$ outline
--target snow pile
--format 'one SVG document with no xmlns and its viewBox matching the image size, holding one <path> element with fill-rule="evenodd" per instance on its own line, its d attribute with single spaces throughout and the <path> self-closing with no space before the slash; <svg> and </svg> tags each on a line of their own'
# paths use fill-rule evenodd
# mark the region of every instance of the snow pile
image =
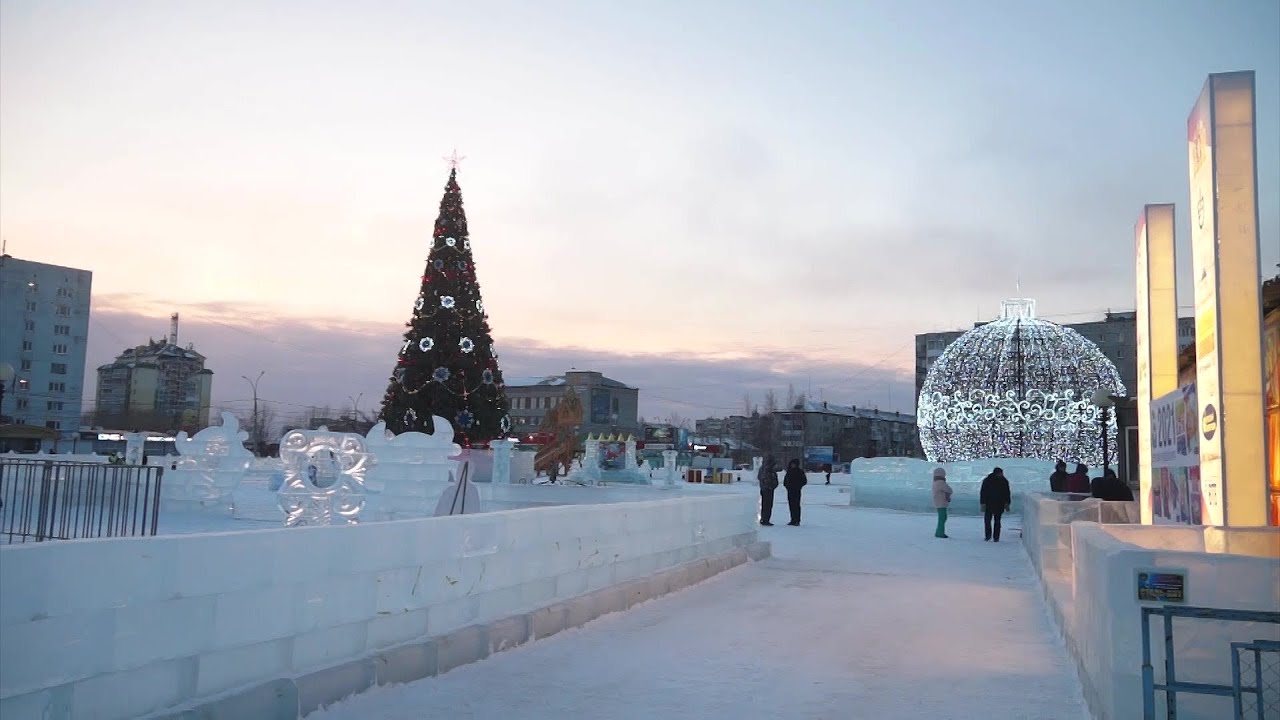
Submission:
<svg viewBox="0 0 1280 720">
<path fill-rule="evenodd" d="M 1013 494 L 1013 513 L 1020 513 L 1023 493 L 1048 491 L 1048 479 L 1054 468 L 1054 462 L 1031 459 L 992 459 L 947 463 L 935 463 L 913 458 L 884 457 L 856 459 L 850 465 L 851 482 L 850 505 L 915 512 L 934 512 L 931 490 L 933 468 L 940 467 L 946 468 L 947 479 L 954 492 L 950 509 L 951 514 L 979 514 L 979 491 L 982 479 L 995 467 L 1001 467 L 1009 480 Z"/>
</svg>

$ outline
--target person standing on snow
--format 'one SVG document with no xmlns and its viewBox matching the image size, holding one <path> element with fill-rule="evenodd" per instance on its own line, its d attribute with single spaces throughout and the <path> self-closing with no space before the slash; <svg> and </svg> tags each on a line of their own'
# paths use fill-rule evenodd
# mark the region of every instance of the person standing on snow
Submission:
<svg viewBox="0 0 1280 720">
<path fill-rule="evenodd" d="M 1067 466 L 1064 461 L 1060 460 L 1055 464 L 1055 470 L 1051 475 L 1049 479 L 1051 492 L 1066 492 L 1066 483 L 1069 476 L 1066 470 Z"/>
<path fill-rule="evenodd" d="M 984 528 L 985 540 L 999 542 L 1001 531 L 1001 522 L 1002 514 L 1011 508 L 1011 491 L 1009 483 L 1001 468 L 997 467 L 982 481 L 980 492 L 980 505 L 984 515 Z"/>
<path fill-rule="evenodd" d="M 779 483 L 777 470 L 774 457 L 770 454 L 766 456 L 758 473 L 758 479 L 761 497 L 760 524 L 764 526 L 772 526 L 771 519 L 774 501 L 774 494 Z"/>
<path fill-rule="evenodd" d="M 940 538 L 948 538 L 945 532 L 945 527 L 948 514 L 948 507 L 951 501 L 953 491 L 945 479 L 946 475 L 944 467 L 934 468 L 933 474 L 932 495 L 937 514 L 937 522 L 935 537 Z"/>
<path fill-rule="evenodd" d="M 783 481 L 786 490 L 791 519 L 788 525 L 793 526 L 799 526 L 801 517 L 801 495 L 802 489 L 807 483 L 807 477 L 798 459 L 792 459 L 789 463 Z"/>
<path fill-rule="evenodd" d="M 1078 463 L 1075 472 L 1067 476 L 1066 481 L 1066 492 L 1087 494 L 1091 494 L 1091 482 L 1088 476 L 1088 466 L 1082 463 Z"/>
</svg>

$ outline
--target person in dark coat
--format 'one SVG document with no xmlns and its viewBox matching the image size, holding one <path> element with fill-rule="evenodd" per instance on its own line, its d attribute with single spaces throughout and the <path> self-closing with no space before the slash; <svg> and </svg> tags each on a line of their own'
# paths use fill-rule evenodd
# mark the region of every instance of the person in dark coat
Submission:
<svg viewBox="0 0 1280 720">
<path fill-rule="evenodd" d="M 1089 494 L 1091 491 L 1091 484 L 1088 474 L 1089 467 L 1082 463 L 1078 463 L 1075 472 L 1067 476 L 1066 481 L 1066 492 Z"/>
<path fill-rule="evenodd" d="M 1066 483 L 1069 475 L 1066 471 L 1067 466 L 1064 461 L 1059 460 L 1055 466 L 1055 470 L 1051 475 L 1049 479 L 1051 492 L 1066 492 Z"/>
<path fill-rule="evenodd" d="M 985 540 L 999 542 L 1001 531 L 1001 519 L 1004 512 L 1011 508 L 1011 492 L 1010 485 L 1001 468 L 997 467 L 983 480 L 980 489 L 980 502 L 984 515 L 984 526 Z"/>
<path fill-rule="evenodd" d="M 791 518 L 789 526 L 799 526 L 801 517 L 801 495 L 802 489 L 807 483 L 807 477 L 798 459 L 792 459 L 789 463 L 782 483 L 786 489 Z"/>
<path fill-rule="evenodd" d="M 764 526 L 772 526 L 771 518 L 774 502 L 774 494 L 779 483 L 776 462 L 772 455 L 767 455 L 764 460 L 758 473 L 758 479 L 761 497 L 760 518 L 759 523 Z"/>
<path fill-rule="evenodd" d="M 1134 497 L 1132 491 L 1127 484 L 1120 480 L 1114 470 L 1108 467 L 1104 471 L 1104 476 L 1092 480 L 1092 497 L 1107 501 L 1133 501 Z"/>
</svg>

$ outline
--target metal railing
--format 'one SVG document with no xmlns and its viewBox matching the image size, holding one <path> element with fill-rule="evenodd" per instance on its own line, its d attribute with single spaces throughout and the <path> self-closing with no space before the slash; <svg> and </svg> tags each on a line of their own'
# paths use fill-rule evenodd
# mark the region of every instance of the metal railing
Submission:
<svg viewBox="0 0 1280 720">
<path fill-rule="evenodd" d="M 163 468 L 156 467 L 0 458 L 0 542 L 19 543 L 66 539 L 156 535 L 160 501 L 160 490 Z"/>
<path fill-rule="evenodd" d="M 1143 711 L 1143 720 L 1156 720 L 1156 691 L 1163 691 L 1166 696 L 1166 717 L 1170 720 L 1177 720 L 1177 693 L 1208 695 L 1233 698 L 1235 720 L 1275 718 L 1277 714 L 1267 714 L 1267 708 L 1280 711 L 1280 698 L 1277 693 L 1280 681 L 1272 680 L 1265 670 L 1270 669 L 1280 675 L 1280 643 L 1262 640 L 1231 643 L 1232 685 L 1177 681 L 1172 619 L 1179 617 L 1208 620 L 1280 624 L 1280 612 L 1275 612 L 1176 606 L 1141 607 Z M 1152 661 L 1150 618 L 1153 614 L 1163 617 L 1165 678 L 1163 683 L 1155 683 Z M 1246 678 L 1242 670 L 1247 663 L 1242 663 L 1241 651 L 1253 652 L 1252 677 Z M 1264 665 L 1264 654 L 1277 653 L 1277 661 Z"/>
</svg>

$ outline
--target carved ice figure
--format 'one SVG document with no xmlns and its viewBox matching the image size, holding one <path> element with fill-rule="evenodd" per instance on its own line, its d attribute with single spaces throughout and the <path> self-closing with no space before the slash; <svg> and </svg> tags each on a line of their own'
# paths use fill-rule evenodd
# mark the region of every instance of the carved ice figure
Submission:
<svg viewBox="0 0 1280 720">
<path fill-rule="evenodd" d="M 678 456 L 678 451 L 674 450 L 663 450 L 664 466 L 667 485 L 675 485 L 677 481 L 677 471 L 676 464 Z"/>
<path fill-rule="evenodd" d="M 175 439 L 175 447 L 179 457 L 173 469 L 164 473 L 161 485 L 161 497 L 166 509 L 177 510 L 210 508 L 224 510 L 234 510 L 233 492 L 246 474 L 253 456 L 242 444 L 249 437 L 246 432 L 240 430 L 238 420 L 230 413 L 222 412 L 222 426 L 208 426 L 189 438 L 185 431 L 179 432 Z"/>
<path fill-rule="evenodd" d="M 431 516 L 435 502 L 444 490 L 457 466 L 452 458 L 461 452 L 461 447 L 453 442 L 454 431 L 449 421 L 433 415 L 435 432 L 431 434 L 413 431 L 393 436 L 382 421 L 369 430 L 366 440 L 367 451 L 376 458 L 376 465 L 370 470 L 368 483 L 370 510 L 378 519 Z"/>
<path fill-rule="evenodd" d="M 364 438 L 356 434 L 335 432 L 322 427 L 315 431 L 295 430 L 286 434 L 280 443 L 280 455 L 284 468 L 284 478 L 277 495 L 278 504 L 286 515 L 285 526 L 326 525 L 339 522 L 355 524 L 365 503 L 364 475 L 374 460 L 367 451 Z"/>
<path fill-rule="evenodd" d="M 584 452 L 581 464 L 581 472 L 582 478 L 587 484 L 598 485 L 601 477 L 599 454 L 600 440 L 590 433 L 584 442 Z"/>
<path fill-rule="evenodd" d="M 496 484 L 511 484 L 511 468 L 512 452 L 516 443 L 512 440 L 500 439 L 489 442 L 493 455 L 493 466 L 491 483 Z"/>
<path fill-rule="evenodd" d="M 637 442 L 633 436 L 628 436 L 625 445 L 626 450 L 625 455 L 625 469 L 630 470 L 638 470 L 639 466 L 637 459 Z"/>
</svg>

